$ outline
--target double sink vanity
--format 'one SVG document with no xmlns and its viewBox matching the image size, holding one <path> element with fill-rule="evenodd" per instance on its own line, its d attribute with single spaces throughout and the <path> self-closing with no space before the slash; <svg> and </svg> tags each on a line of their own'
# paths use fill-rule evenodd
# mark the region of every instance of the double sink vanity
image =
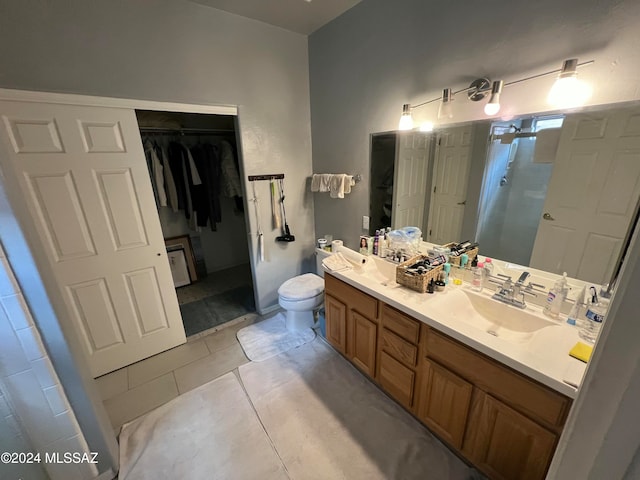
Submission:
<svg viewBox="0 0 640 480">
<path fill-rule="evenodd" d="M 365 267 L 325 273 L 325 304 L 326 338 L 334 347 L 390 396 L 415 416 L 452 449 L 492 479 L 541 479 L 545 476 L 577 389 L 567 382 L 567 372 L 572 371 L 579 378 L 569 383 L 578 384 L 586 365 L 567 354 L 579 339 L 576 327 L 566 324 L 565 317 L 555 320 L 545 317 L 541 308 L 529 304 L 519 308 L 492 299 L 493 289 L 474 293 L 467 282 L 457 286 L 450 283 L 443 292 L 422 295 L 395 283 L 395 264 L 371 256 Z"/>
</svg>

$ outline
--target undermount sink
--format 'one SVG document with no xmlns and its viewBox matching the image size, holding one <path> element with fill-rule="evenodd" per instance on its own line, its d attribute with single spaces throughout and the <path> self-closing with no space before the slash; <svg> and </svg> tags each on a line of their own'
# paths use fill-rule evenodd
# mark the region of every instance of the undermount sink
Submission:
<svg viewBox="0 0 640 480">
<path fill-rule="evenodd" d="M 535 312 L 529 307 L 525 309 L 517 308 L 500 302 L 482 294 L 460 289 L 456 294 L 456 299 L 449 297 L 447 316 L 452 319 L 458 320 L 483 330 L 488 334 L 516 343 L 523 343 L 528 341 L 538 332 L 545 328 L 558 327 L 558 323 L 543 317 L 541 313 Z"/>
</svg>

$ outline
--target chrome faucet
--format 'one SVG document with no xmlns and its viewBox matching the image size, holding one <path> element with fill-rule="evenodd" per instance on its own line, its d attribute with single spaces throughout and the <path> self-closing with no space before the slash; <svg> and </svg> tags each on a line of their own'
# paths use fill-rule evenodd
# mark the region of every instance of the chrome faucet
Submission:
<svg viewBox="0 0 640 480">
<path fill-rule="evenodd" d="M 499 285 L 500 287 L 496 293 L 491 298 L 522 309 L 526 308 L 526 304 L 524 300 L 524 295 L 537 296 L 534 292 L 536 287 L 543 289 L 542 285 L 536 284 L 531 282 L 525 285 L 526 280 L 530 276 L 530 272 L 524 271 L 515 284 L 509 276 L 498 274 L 499 278 L 490 276 L 488 279 L 489 282 Z M 536 291 L 542 293 L 541 289 Z"/>
</svg>

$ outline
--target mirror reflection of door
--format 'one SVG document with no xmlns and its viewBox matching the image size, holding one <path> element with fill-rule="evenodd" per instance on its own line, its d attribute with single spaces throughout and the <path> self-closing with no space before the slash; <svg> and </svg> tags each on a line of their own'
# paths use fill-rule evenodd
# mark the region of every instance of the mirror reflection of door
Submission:
<svg viewBox="0 0 640 480">
<path fill-rule="evenodd" d="M 531 266 L 555 273 L 566 271 L 571 276 L 599 283 L 606 282 L 610 276 L 626 235 L 628 227 L 635 213 L 640 192 L 640 111 L 635 108 L 595 114 L 591 113 L 578 114 L 567 117 L 563 126 L 554 166 L 531 258 Z"/>
<path fill-rule="evenodd" d="M 461 241 L 463 221 L 467 199 L 467 188 L 469 179 L 472 145 L 472 125 L 466 125 L 459 127 L 448 129 L 439 134 L 435 151 L 434 169 L 426 239 L 431 242 L 438 244 Z"/>
<path fill-rule="evenodd" d="M 422 229 L 424 218 L 427 188 L 427 182 L 431 141 L 432 135 L 419 132 L 403 132 L 398 134 L 395 164 L 394 184 L 392 204 L 393 206 L 391 228 L 396 229 L 406 226 L 415 226 Z"/>
</svg>

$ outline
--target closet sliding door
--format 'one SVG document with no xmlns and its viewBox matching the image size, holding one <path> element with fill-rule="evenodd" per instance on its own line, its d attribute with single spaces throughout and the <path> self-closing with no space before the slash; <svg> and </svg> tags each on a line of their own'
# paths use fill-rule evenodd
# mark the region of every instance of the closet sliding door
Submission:
<svg viewBox="0 0 640 480">
<path fill-rule="evenodd" d="M 132 109 L 82 106 L 11 101 L 0 101 L 2 151 L 0 157 L 5 185 L 12 184 L 14 202 L 24 202 L 27 213 L 20 216 L 33 247 L 45 253 L 36 256 L 50 295 L 57 295 L 58 315 L 63 328 L 72 328 L 80 338 L 93 375 L 99 376 L 181 344 L 186 340 L 135 114 Z"/>
</svg>

